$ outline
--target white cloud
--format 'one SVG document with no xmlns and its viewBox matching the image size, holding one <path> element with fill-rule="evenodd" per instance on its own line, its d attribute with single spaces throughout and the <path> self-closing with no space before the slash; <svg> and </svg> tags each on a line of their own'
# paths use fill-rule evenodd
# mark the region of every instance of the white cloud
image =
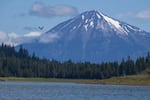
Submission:
<svg viewBox="0 0 150 100">
<path fill-rule="evenodd" d="M 41 32 L 31 32 L 24 34 L 18 35 L 20 34 L 14 33 L 12 33 L 0 32 L 0 44 L 4 43 L 5 44 L 17 46 L 18 45 L 25 43 L 37 42 L 36 40 L 40 40 L 38 42 L 43 43 L 51 43 L 60 37 L 59 36 L 57 33 L 46 34 L 42 34 Z"/>
<path fill-rule="evenodd" d="M 150 8 L 148 9 L 147 9 L 137 13 L 136 16 L 137 18 L 148 19 L 150 18 Z"/>
<path fill-rule="evenodd" d="M 5 32 L 0 32 L 0 44 L 5 43 L 3 44 L 16 45 L 18 44 L 15 42 L 18 37 L 18 35 L 14 33 L 9 33 L 9 34 Z"/>
<path fill-rule="evenodd" d="M 1 44 L 3 41 L 7 41 L 8 39 L 8 35 L 4 32 L 0 32 L 0 40 Z"/>
<path fill-rule="evenodd" d="M 122 13 L 118 15 L 117 16 L 117 17 L 122 18 L 127 17 L 131 17 L 143 19 L 150 19 L 150 8 L 148 9 L 146 9 L 142 11 L 136 12 L 138 13 L 132 12 Z"/>
<path fill-rule="evenodd" d="M 4 42 L 5 44 L 14 45 L 15 46 L 21 44 L 19 43 L 22 43 L 17 40 L 21 37 L 17 34 L 15 33 L 6 33 L 8 36 L 8 40 Z"/>
<path fill-rule="evenodd" d="M 24 35 L 26 37 L 38 37 L 43 33 L 39 32 L 31 32 Z"/>
<path fill-rule="evenodd" d="M 31 15 L 39 16 L 43 17 L 47 17 L 60 16 L 71 16 L 77 14 L 77 12 L 78 12 L 76 8 L 71 6 L 65 5 L 61 5 L 51 6 L 47 6 L 42 3 L 36 2 L 32 5 L 32 8 L 30 12 Z"/>
<path fill-rule="evenodd" d="M 117 17 L 121 18 L 130 17 L 134 16 L 134 13 L 130 12 L 126 12 L 128 13 L 122 13 L 117 15 Z"/>
<path fill-rule="evenodd" d="M 50 34 L 45 34 L 42 36 L 40 38 L 39 42 L 44 43 L 49 43 L 53 42 L 61 37 L 56 33 L 52 33 Z"/>
<path fill-rule="evenodd" d="M 14 39 L 18 38 L 20 36 L 18 34 L 14 33 L 9 33 L 8 36 L 9 38 Z"/>
<path fill-rule="evenodd" d="M 0 32 L 0 44 L 4 43 L 5 44 L 14 45 L 14 46 L 24 43 L 29 43 L 33 41 L 35 41 L 33 40 L 41 35 L 41 33 L 39 32 L 32 32 L 25 34 L 20 35 L 16 33 L 12 33 Z"/>
</svg>

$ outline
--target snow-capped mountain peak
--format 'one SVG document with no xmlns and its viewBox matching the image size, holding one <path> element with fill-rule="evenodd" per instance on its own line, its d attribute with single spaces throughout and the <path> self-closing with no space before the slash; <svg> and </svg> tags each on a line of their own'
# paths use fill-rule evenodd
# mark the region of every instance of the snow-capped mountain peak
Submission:
<svg viewBox="0 0 150 100">
<path fill-rule="evenodd" d="M 97 33 L 102 34 L 106 36 L 110 36 L 110 35 L 114 34 L 118 36 L 127 36 L 132 33 L 141 34 L 145 33 L 145 31 L 143 31 L 136 27 L 130 25 L 126 23 L 120 21 L 113 18 L 109 17 L 101 12 L 96 11 L 94 10 L 90 11 L 88 11 L 84 12 L 77 16 L 62 23 L 61 23 L 47 32 L 45 33 L 67 33 L 65 34 L 69 33 L 69 35 L 74 34 L 71 37 L 76 33 L 76 34 L 80 33 L 84 33 L 84 36 L 86 36 L 86 34 L 90 34 L 89 35 L 96 32 Z"/>
<path fill-rule="evenodd" d="M 104 24 L 107 24 L 104 26 L 107 26 L 109 31 L 109 29 L 111 29 L 117 32 L 117 34 L 121 34 L 128 35 L 128 32 L 122 27 L 120 22 L 103 14 L 103 13 L 96 11 L 89 11 L 84 13 L 80 15 L 82 15 L 82 20 L 85 20 L 85 23 L 87 23 L 90 17 L 90 19 L 94 19 L 95 19 L 94 22 L 93 21 L 93 20 L 90 22 L 90 25 L 86 25 L 85 28 L 87 32 L 87 26 L 91 26 L 91 24 L 92 22 L 93 24 L 92 25 L 94 25 L 95 22 L 97 25 L 96 26 Z M 103 29 L 103 27 L 98 27 L 100 28 L 96 28 L 99 29 Z"/>
<path fill-rule="evenodd" d="M 107 30 L 107 32 L 111 30 L 111 31 L 115 31 L 117 33 L 115 34 L 123 35 L 127 35 L 130 33 L 128 32 L 134 31 L 138 32 L 139 31 L 143 31 L 141 30 L 140 29 L 130 25 L 123 22 L 121 22 L 113 18 L 107 16 L 101 12 L 100 12 L 93 10 L 92 11 L 88 11 L 81 14 L 74 19 L 78 19 L 81 18 L 80 24 L 78 26 L 82 27 L 82 24 L 86 32 L 87 31 L 89 30 L 87 29 L 96 28 L 98 30 L 104 30 L 106 32 Z"/>
<path fill-rule="evenodd" d="M 150 50 L 150 45 L 149 47 L 150 39 L 150 33 L 143 31 L 140 29 L 136 27 L 120 21 L 113 18 L 109 17 L 102 13 L 94 10 L 90 11 L 88 11 L 81 14 L 73 18 L 59 24 L 45 33 L 44 33 L 40 36 L 36 42 L 29 44 L 27 44 L 23 45 L 31 51 L 31 52 L 35 52 L 37 54 L 41 57 L 44 57 L 52 59 L 52 58 L 58 60 L 66 60 L 70 59 L 74 61 L 89 61 L 96 62 L 109 60 L 119 60 L 128 56 L 129 55 L 133 57 L 139 56 L 144 54 Z"/>
</svg>

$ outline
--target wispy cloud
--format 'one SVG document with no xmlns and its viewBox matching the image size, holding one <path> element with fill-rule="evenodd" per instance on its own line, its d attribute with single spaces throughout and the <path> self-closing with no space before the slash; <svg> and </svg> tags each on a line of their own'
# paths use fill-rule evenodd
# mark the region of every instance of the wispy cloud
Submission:
<svg viewBox="0 0 150 100">
<path fill-rule="evenodd" d="M 7 34 L 4 32 L 0 32 L 0 40 L 1 44 L 3 41 L 7 41 L 8 39 L 8 34 Z"/>
<path fill-rule="evenodd" d="M 15 33 L 11 32 L 13 33 L 0 32 L 0 44 L 4 43 L 5 44 L 12 45 L 16 46 L 24 43 L 30 43 L 34 42 L 47 43 L 51 43 L 60 38 L 60 36 L 56 33 L 44 34 L 41 32 L 31 32 L 24 34 L 19 34 Z"/>
<path fill-rule="evenodd" d="M 142 19 L 150 19 L 150 8 L 148 9 L 147 9 L 137 12 L 138 13 L 132 12 L 122 13 L 117 15 L 117 17 L 121 18 L 132 17 Z"/>
<path fill-rule="evenodd" d="M 43 33 L 39 32 L 32 32 L 25 34 L 20 35 L 16 33 L 12 33 L 0 32 L 0 45 L 2 43 L 16 46 L 17 45 L 24 43 L 29 43 L 34 41 L 35 39 L 36 38 L 38 37 Z"/>
<path fill-rule="evenodd" d="M 147 9 L 137 13 L 136 16 L 138 18 L 146 19 L 150 19 L 150 8 L 148 9 Z"/>
<path fill-rule="evenodd" d="M 133 17 L 134 15 L 134 13 L 130 12 L 126 12 L 128 13 L 122 13 L 117 15 L 117 17 L 122 18 L 129 17 Z"/>
<path fill-rule="evenodd" d="M 41 36 L 42 33 L 40 32 L 31 32 L 24 35 L 26 37 L 37 37 Z"/>
<path fill-rule="evenodd" d="M 25 26 L 23 29 L 29 31 L 34 31 L 39 29 L 36 27 Z"/>
<path fill-rule="evenodd" d="M 16 40 L 18 37 L 19 36 L 15 33 L 9 33 L 9 34 L 5 32 L 0 32 L 0 44 L 4 43 L 7 44 L 12 45 L 16 45 L 17 43 L 16 44 Z"/>
<path fill-rule="evenodd" d="M 44 35 L 40 37 L 39 42 L 44 43 L 49 43 L 53 42 L 61 37 L 56 33 L 52 33 L 50 34 L 44 34 Z"/>
<path fill-rule="evenodd" d="M 71 6 L 65 5 L 60 5 L 52 6 L 48 6 L 44 4 L 39 2 L 35 2 L 32 6 L 30 13 L 32 15 L 43 17 L 47 17 L 62 16 L 69 16 L 76 15 L 78 13 L 77 8 Z"/>
</svg>

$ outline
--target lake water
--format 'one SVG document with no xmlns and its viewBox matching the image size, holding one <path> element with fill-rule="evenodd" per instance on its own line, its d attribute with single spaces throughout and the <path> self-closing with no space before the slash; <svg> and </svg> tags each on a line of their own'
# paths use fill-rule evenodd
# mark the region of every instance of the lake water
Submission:
<svg viewBox="0 0 150 100">
<path fill-rule="evenodd" d="M 46 82 L 0 82 L 0 100 L 150 100 L 150 87 L 148 86 L 130 86 L 112 85 L 100 85 L 84 84 L 68 83 L 64 83 Z"/>
</svg>

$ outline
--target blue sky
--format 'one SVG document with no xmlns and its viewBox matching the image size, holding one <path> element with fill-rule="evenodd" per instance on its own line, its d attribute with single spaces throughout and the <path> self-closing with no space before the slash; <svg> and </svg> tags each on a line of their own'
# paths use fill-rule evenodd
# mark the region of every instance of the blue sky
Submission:
<svg viewBox="0 0 150 100">
<path fill-rule="evenodd" d="M 35 34 L 39 32 L 43 32 L 48 31 L 48 30 L 61 22 L 73 17 L 82 12 L 92 10 L 96 10 L 121 21 L 123 21 L 130 24 L 138 27 L 146 31 L 150 32 L 150 0 L 0 0 L 0 39 L 2 39 L 2 36 L 6 34 L 12 34 L 13 32 L 13 37 L 17 36 L 19 34 L 25 34 L 28 36 Z M 44 26 L 44 30 L 39 30 L 38 26 Z M 34 32 L 33 34 L 31 33 Z"/>
</svg>

